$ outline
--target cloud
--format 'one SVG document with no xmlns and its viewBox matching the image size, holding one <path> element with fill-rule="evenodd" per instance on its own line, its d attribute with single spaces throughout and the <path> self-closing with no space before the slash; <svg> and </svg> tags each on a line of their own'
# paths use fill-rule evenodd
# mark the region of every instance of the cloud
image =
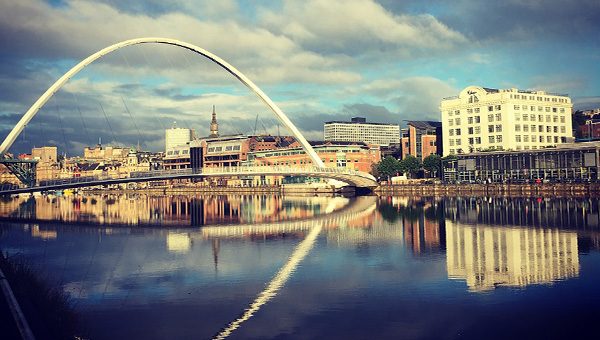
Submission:
<svg viewBox="0 0 600 340">
<path fill-rule="evenodd" d="M 420 50 L 428 50 L 449 49 L 466 41 L 463 36 L 440 22 L 433 16 L 426 14 L 413 16 L 409 15 L 395 15 L 373 1 L 352 0 L 341 2 L 321 0 L 299 1 L 286 1 L 281 12 L 264 9 L 260 15 L 261 22 L 270 30 L 286 36 L 310 50 L 326 53 L 338 53 L 354 55 L 367 54 L 374 51 L 397 50 L 416 52 Z"/>
<path fill-rule="evenodd" d="M 449 27 L 460 32 L 476 42 L 483 41 L 499 41 L 503 42 L 526 41 L 534 42 L 563 40 L 561 41 L 588 40 L 591 35 L 596 35 L 600 28 L 600 24 L 597 19 L 600 12 L 600 2 L 593 0 L 579 0 L 575 1 L 565 0 L 515 0 L 491 2 L 485 2 L 474 0 L 460 0 L 454 1 L 450 4 L 445 1 L 436 0 L 427 2 L 419 1 L 403 1 L 379 0 L 391 11 L 400 13 L 411 12 L 433 11 L 439 13 L 438 19 Z"/>
</svg>

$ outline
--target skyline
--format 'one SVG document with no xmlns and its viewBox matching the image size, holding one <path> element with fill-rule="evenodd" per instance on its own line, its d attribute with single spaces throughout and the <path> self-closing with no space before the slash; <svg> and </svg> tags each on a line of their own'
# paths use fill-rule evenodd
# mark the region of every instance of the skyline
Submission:
<svg viewBox="0 0 600 340">
<path fill-rule="evenodd" d="M 600 24 L 593 20 L 600 12 L 600 4 L 592 1 L 539 1 L 484 4 L 472 1 L 459 1 L 449 6 L 440 1 L 429 2 L 357 1 L 334 2 L 322 1 L 224 1 L 199 4 L 183 0 L 168 4 L 158 1 L 50 1 L 27 0 L 0 6 L 0 40 L 5 47 L 0 54 L 0 110 L 3 138 L 34 101 L 61 75 L 85 57 L 120 40 L 152 35 L 175 38 L 200 46 L 222 57 L 248 76 L 286 113 L 308 139 L 322 139 L 324 122 L 364 115 L 368 121 L 402 124 L 402 120 L 440 120 L 439 105 L 441 98 L 454 95 L 468 85 L 501 88 L 532 89 L 569 94 L 574 103 L 574 110 L 600 106 L 600 85 L 592 79 L 599 74 L 600 45 L 596 38 Z M 208 133 L 212 106 L 216 104 L 220 128 L 224 133 L 251 132 L 259 113 L 261 130 L 277 133 L 276 119 L 258 99 L 225 71 L 187 51 L 168 46 L 134 46 L 103 58 L 74 77 L 36 116 L 11 150 L 18 152 L 53 142 L 70 153 L 101 139 L 133 146 L 139 141 L 145 149 L 160 150 L 164 142 L 164 128 L 177 121 L 179 125 Z"/>
</svg>

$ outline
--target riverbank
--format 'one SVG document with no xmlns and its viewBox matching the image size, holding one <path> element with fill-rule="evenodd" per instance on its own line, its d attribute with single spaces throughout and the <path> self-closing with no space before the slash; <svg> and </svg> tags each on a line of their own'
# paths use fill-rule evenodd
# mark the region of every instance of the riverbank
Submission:
<svg viewBox="0 0 600 340">
<path fill-rule="evenodd" d="M 5 276 L 4 280 L 8 282 L 23 314 L 29 325 L 30 329 L 37 339 L 72 339 L 79 332 L 76 316 L 69 302 L 68 298 L 58 285 L 49 285 L 47 278 L 40 278 L 31 267 L 21 259 L 7 258 L 0 251 L 0 267 Z M 14 319 L 7 304 L 6 295 L 2 294 L 0 298 L 0 321 L 6 328 L 1 335 L 2 338 L 11 339 L 21 338 Z M 15 333 L 19 336 L 14 337 Z"/>
<path fill-rule="evenodd" d="M 398 184 L 378 187 L 374 191 L 377 195 L 386 196 L 418 195 L 441 196 L 463 196 L 467 195 L 504 196 L 541 196 L 564 197 L 600 197 L 600 183 L 583 183 L 579 184 L 569 183 L 546 183 L 542 184 Z"/>
</svg>

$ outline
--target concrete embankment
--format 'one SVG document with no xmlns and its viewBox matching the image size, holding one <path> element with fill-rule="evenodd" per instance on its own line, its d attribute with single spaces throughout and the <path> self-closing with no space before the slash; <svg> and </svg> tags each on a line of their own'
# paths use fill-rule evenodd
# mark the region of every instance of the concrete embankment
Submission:
<svg viewBox="0 0 600 340">
<path fill-rule="evenodd" d="M 562 197 L 566 196 L 573 197 L 600 197 L 600 183 L 585 183 L 581 184 L 567 183 L 547 183 L 543 184 L 401 184 L 385 186 L 380 186 L 374 190 L 376 194 L 384 196 L 419 195 L 446 196 L 484 195 L 489 196 L 547 196 Z"/>
</svg>

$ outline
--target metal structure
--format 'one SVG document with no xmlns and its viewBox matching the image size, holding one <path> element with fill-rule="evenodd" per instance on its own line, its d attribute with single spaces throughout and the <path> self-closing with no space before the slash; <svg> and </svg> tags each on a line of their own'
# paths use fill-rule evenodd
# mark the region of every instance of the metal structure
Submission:
<svg viewBox="0 0 600 340">
<path fill-rule="evenodd" d="M 286 115 L 281 110 L 264 92 L 242 73 L 230 64 L 214 54 L 195 45 L 174 39 L 157 37 L 145 37 L 123 41 L 109 46 L 91 55 L 72 68 L 61 77 L 51 86 L 46 91 L 28 110 L 9 134 L 0 146 L 0 154 L 5 154 L 10 147 L 19 135 L 44 104 L 71 78 L 84 68 L 101 57 L 121 48 L 133 45 L 149 43 L 173 45 L 187 49 L 199 54 L 209 59 L 223 68 L 256 94 L 274 113 L 277 117 L 292 133 L 310 157 L 315 166 L 324 167 L 324 164 L 308 142 Z"/>
<path fill-rule="evenodd" d="M 5 155 L 0 159 L 0 164 L 4 165 L 11 173 L 15 175 L 20 182 L 30 187 L 35 185 L 36 181 L 36 169 L 38 161 L 36 160 L 26 160 L 16 159 L 10 158 Z"/>
<path fill-rule="evenodd" d="M 144 182 L 177 179 L 217 177 L 270 176 L 268 175 L 301 176 L 335 179 L 359 188 L 373 188 L 377 186 L 377 181 L 371 174 L 343 168 L 328 168 L 315 166 L 303 167 L 276 166 L 272 167 L 262 166 L 241 166 L 239 167 L 227 167 L 196 169 L 186 169 L 163 171 L 133 172 L 129 176 L 120 178 L 110 177 L 94 176 L 52 180 L 40 182 L 39 185 L 22 188 L 17 188 L 0 191 L 0 194 L 12 194 L 27 193 L 76 188 L 119 184 L 137 182 Z"/>
</svg>

